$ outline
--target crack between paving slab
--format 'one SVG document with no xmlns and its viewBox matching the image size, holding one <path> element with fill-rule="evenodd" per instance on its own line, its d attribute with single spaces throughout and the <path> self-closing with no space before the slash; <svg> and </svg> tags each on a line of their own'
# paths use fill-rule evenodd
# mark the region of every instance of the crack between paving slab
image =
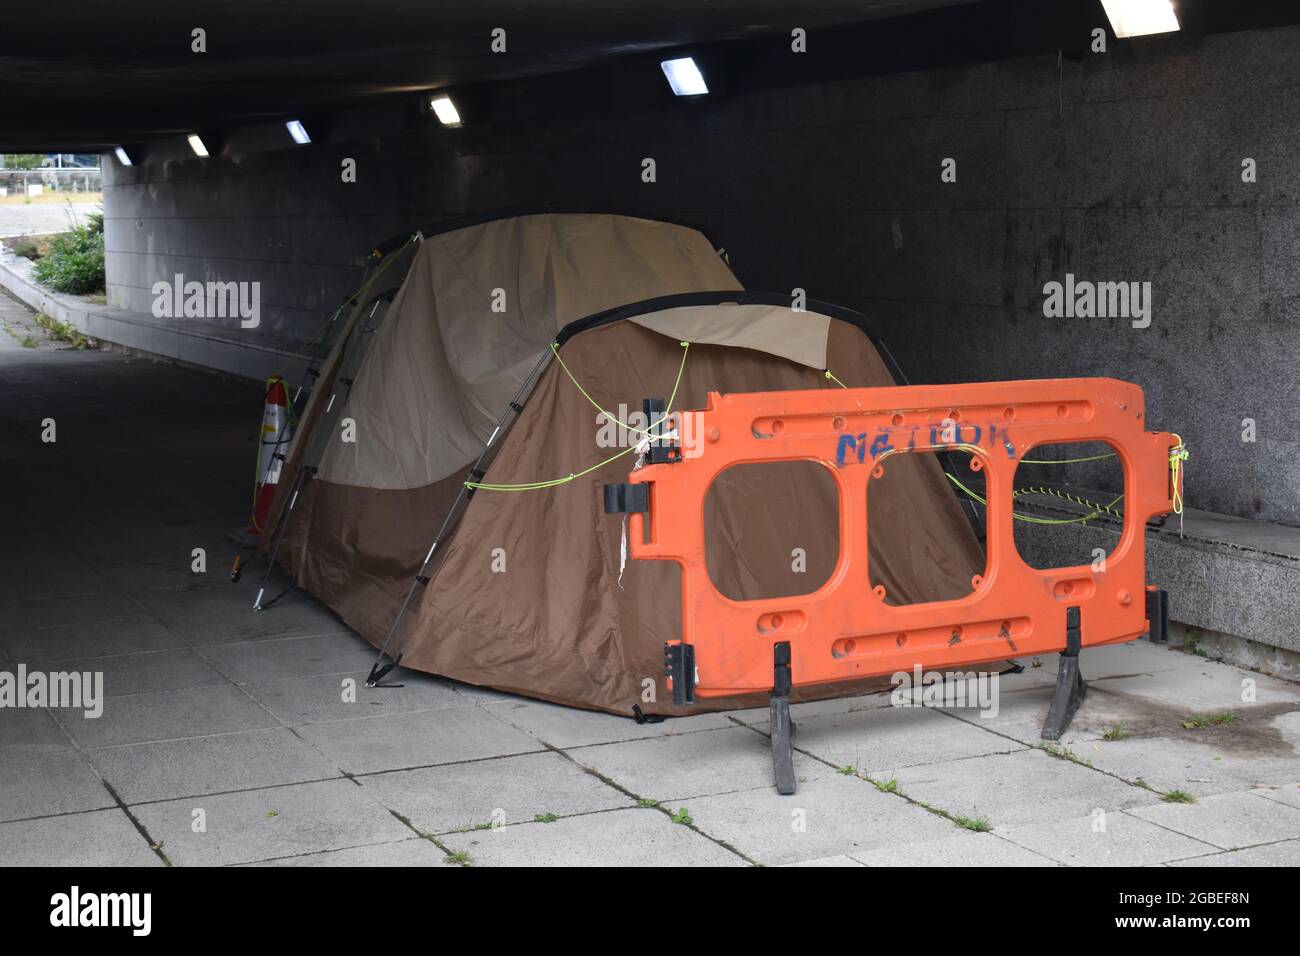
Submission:
<svg viewBox="0 0 1300 956">
<path fill-rule="evenodd" d="M 139 834 L 144 838 L 150 850 L 156 854 L 167 868 L 173 863 L 163 850 L 161 842 L 155 841 L 144 826 L 131 811 L 115 789 L 90 760 L 86 752 L 56 718 L 53 720 L 56 725 L 68 740 L 73 749 L 102 785 L 116 804 Z"/>
<path fill-rule="evenodd" d="M 876 781 L 864 771 L 858 771 L 851 775 L 870 784 L 879 792 L 899 797 L 909 804 L 920 808 L 931 814 L 947 820 L 960 830 L 966 830 L 972 832 L 984 832 L 1011 845 L 1034 852 L 1011 841 L 995 833 L 991 824 L 986 830 L 974 830 L 958 822 L 959 816 L 955 815 L 944 809 L 909 796 L 897 787 L 897 779 L 893 777 L 895 785 L 892 789 L 886 789 L 880 785 L 886 781 Z M 795 751 L 813 760 L 839 772 L 840 768 L 835 766 L 832 762 L 798 747 L 793 747 Z M 768 737 L 758 727 L 745 724 L 727 716 L 740 726 L 744 726 L 761 736 Z M 1029 749 L 1019 742 L 1015 741 L 1023 750 Z M 1003 756 L 1009 754 L 1003 753 L 983 756 Z M 1051 860 L 1054 865 L 1058 861 Z M 1044 859 L 1051 859 L 1044 855 Z M 938 708 L 928 708 L 934 710 Z"/>
<path fill-rule="evenodd" d="M 679 823 L 673 819 L 673 814 L 658 801 L 650 801 L 582 762 L 562 749 L 554 746 L 538 738 L 548 751 L 555 753 L 618 792 L 636 801 L 637 805 L 634 809 L 655 809 L 667 816 L 673 825 L 684 826 L 713 843 L 734 854 L 752 866 L 762 865 L 725 841 L 715 837 L 698 828 L 694 823 Z M 527 733 L 523 728 L 510 722 L 503 717 L 498 718 L 518 730 Z"/>
</svg>

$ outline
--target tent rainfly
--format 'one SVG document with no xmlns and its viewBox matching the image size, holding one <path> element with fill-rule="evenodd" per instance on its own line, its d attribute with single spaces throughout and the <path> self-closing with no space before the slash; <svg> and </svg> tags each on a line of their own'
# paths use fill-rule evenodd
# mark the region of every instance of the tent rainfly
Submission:
<svg viewBox="0 0 1300 956">
<path fill-rule="evenodd" d="M 673 714 L 765 703 L 754 696 L 675 708 L 663 682 L 663 643 L 680 637 L 680 570 L 669 562 L 622 562 L 623 518 L 602 511 L 602 485 L 625 480 L 637 459 L 643 397 L 670 398 L 674 410 L 703 407 L 707 391 L 743 392 L 840 387 L 834 379 L 854 387 L 896 384 L 859 315 L 815 302 L 795 311 L 787 298 L 746 292 L 703 235 L 687 227 L 621 216 L 544 214 L 491 221 L 424 238 L 384 257 L 397 264 L 381 277 L 378 268 L 340 329 L 301 418 L 271 517 L 278 559 L 300 587 L 321 599 L 365 638 L 404 666 L 549 701 L 622 714 Z M 707 525 L 709 573 L 720 592 L 735 600 L 810 592 L 829 576 L 839 553 L 836 487 L 822 465 L 811 463 L 738 465 L 716 480 L 702 512 L 675 518 Z M 883 520 L 870 539 L 871 563 L 891 594 L 908 601 L 958 598 L 983 564 L 980 544 L 932 455 L 900 459 L 908 480 L 889 482 Z M 880 688 L 880 681 L 858 686 L 834 685 L 825 695 Z"/>
</svg>

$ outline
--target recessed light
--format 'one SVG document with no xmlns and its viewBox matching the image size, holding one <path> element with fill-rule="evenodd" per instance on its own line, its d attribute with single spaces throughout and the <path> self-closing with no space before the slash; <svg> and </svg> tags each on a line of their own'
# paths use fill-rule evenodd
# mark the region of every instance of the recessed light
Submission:
<svg viewBox="0 0 1300 956">
<path fill-rule="evenodd" d="M 709 90 L 700 70 L 693 58 L 684 57 L 662 61 L 661 66 L 674 94 L 678 96 L 694 96 L 707 94 Z"/>
<path fill-rule="evenodd" d="M 208 157 L 209 153 L 201 137 L 197 134 L 190 134 L 187 138 L 188 143 L 195 154 L 200 157 Z"/>
<path fill-rule="evenodd" d="M 311 144 L 311 139 L 301 121 L 294 119 L 286 122 L 286 127 L 294 142 L 300 145 Z"/>
<path fill-rule="evenodd" d="M 439 120 L 444 126 L 453 127 L 458 127 L 462 125 L 462 120 L 455 105 L 448 95 L 442 95 L 431 98 L 430 106 Z"/>
<path fill-rule="evenodd" d="M 1101 0 L 1116 37 L 1122 38 L 1179 31 L 1180 27 L 1171 0 Z"/>
<path fill-rule="evenodd" d="M 118 146 L 113 150 L 117 159 L 122 166 L 131 167 L 133 163 L 127 151 L 122 146 Z"/>
</svg>

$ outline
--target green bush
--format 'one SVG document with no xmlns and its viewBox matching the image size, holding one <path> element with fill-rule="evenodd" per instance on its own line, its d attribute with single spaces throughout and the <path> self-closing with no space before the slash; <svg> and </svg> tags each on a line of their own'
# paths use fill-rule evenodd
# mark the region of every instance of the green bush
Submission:
<svg viewBox="0 0 1300 956">
<path fill-rule="evenodd" d="M 80 295 L 102 291 L 105 287 L 104 240 L 101 218 L 98 231 L 92 224 L 76 226 L 69 232 L 59 234 L 51 240 L 49 253 L 34 264 L 32 272 L 36 280 L 57 292 Z"/>
</svg>

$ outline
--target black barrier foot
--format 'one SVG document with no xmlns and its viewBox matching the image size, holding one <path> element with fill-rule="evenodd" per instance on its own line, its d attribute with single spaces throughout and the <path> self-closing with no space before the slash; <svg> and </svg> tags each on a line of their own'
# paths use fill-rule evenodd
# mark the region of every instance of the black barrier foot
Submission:
<svg viewBox="0 0 1300 956">
<path fill-rule="evenodd" d="M 782 795 L 795 794 L 797 785 L 793 764 L 793 726 L 790 717 L 788 697 L 772 694 L 769 705 L 771 722 L 771 742 L 776 789 Z"/>
<path fill-rule="evenodd" d="M 1049 711 L 1041 732 L 1042 740 L 1058 741 L 1069 725 L 1086 695 L 1087 685 L 1083 679 L 1079 665 L 1079 654 L 1081 646 L 1080 611 L 1078 607 L 1067 608 L 1066 649 L 1060 654 L 1057 681 L 1049 707 Z"/>
<path fill-rule="evenodd" d="M 770 735 L 776 787 L 779 794 L 788 795 L 796 793 L 797 784 L 793 764 L 793 741 L 794 725 L 790 717 L 789 693 L 791 688 L 790 647 L 787 641 L 774 646 L 774 688 L 769 702 L 770 720 Z"/>
</svg>

